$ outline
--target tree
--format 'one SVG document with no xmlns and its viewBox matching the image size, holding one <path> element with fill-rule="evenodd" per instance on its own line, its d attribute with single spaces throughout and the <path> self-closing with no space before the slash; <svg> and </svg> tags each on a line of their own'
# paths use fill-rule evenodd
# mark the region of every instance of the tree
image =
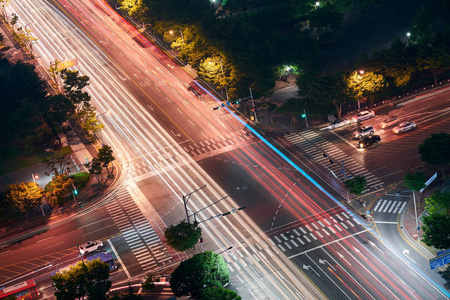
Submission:
<svg viewBox="0 0 450 300">
<path fill-rule="evenodd" d="M 60 94 L 58 94 L 53 96 L 47 97 L 44 102 L 45 112 L 45 116 L 48 122 L 53 122 L 58 125 L 59 125 L 68 120 L 75 112 L 75 106 L 67 96 Z"/>
<path fill-rule="evenodd" d="M 190 295 L 194 298 L 201 299 L 205 290 L 211 287 L 223 287 L 230 279 L 228 267 L 223 257 L 220 255 L 210 251 L 208 251 L 194 255 L 193 257 L 180 263 L 180 264 L 171 275 L 170 283 L 172 291 L 177 298 L 183 295 Z"/>
<path fill-rule="evenodd" d="M 411 173 L 407 173 L 404 178 L 405 185 L 406 185 L 408 189 L 415 191 L 419 191 L 420 189 L 425 188 L 426 176 L 426 174 L 421 172 L 417 172 L 412 174 Z"/>
<path fill-rule="evenodd" d="M 411 32 L 410 41 L 416 44 L 426 46 L 430 46 L 433 36 L 433 31 L 432 27 L 434 19 L 429 10 L 424 7 L 419 8 L 421 9 L 416 10 L 415 18 L 414 19 L 413 28 Z"/>
<path fill-rule="evenodd" d="M 6 8 L 9 4 L 9 1 L 11 0 L 0 0 L 0 7 L 2 14 L 2 15 L 5 20 L 7 19 L 7 15 Z"/>
<path fill-rule="evenodd" d="M 178 225 L 172 225 L 165 230 L 164 235 L 167 240 L 168 245 L 174 249 L 178 251 L 184 251 L 188 249 L 193 248 L 198 241 L 202 234 L 202 231 L 197 222 L 190 224 L 183 220 Z"/>
<path fill-rule="evenodd" d="M 103 170 L 101 161 L 98 160 L 98 158 L 93 158 L 91 162 L 88 165 L 90 174 L 95 176 L 99 183 L 100 182 L 102 171 Z"/>
<path fill-rule="evenodd" d="M 99 123 L 99 121 L 97 118 L 97 113 L 95 107 L 93 106 L 89 103 L 84 103 L 81 108 L 78 112 L 76 116 L 80 123 L 82 128 L 85 132 L 90 138 L 94 138 L 91 133 L 95 134 L 96 133 L 100 132 L 104 127 L 104 125 Z"/>
<path fill-rule="evenodd" d="M 46 190 L 45 195 L 50 204 L 54 206 L 64 204 L 69 200 L 71 195 L 73 191 L 73 180 L 69 176 L 61 175 L 55 175 L 50 183 L 46 186 Z"/>
<path fill-rule="evenodd" d="M 446 249 L 450 248 L 450 226 L 447 224 L 450 224 L 450 216 L 438 214 L 439 215 L 430 215 L 424 217 L 423 222 L 422 229 L 424 230 L 424 234 L 422 240 L 426 245 L 434 247 L 438 249 Z"/>
<path fill-rule="evenodd" d="M 55 294 L 56 299 L 67 300 L 83 299 L 87 295 L 88 299 L 97 300 L 107 299 L 106 294 L 109 290 L 111 286 L 111 281 L 108 280 L 110 268 L 108 264 L 104 263 L 98 259 L 88 262 L 79 262 L 75 265 L 71 266 L 69 270 L 56 273 L 55 275 L 51 276 L 56 290 Z"/>
<path fill-rule="evenodd" d="M 434 133 L 421 144 L 419 146 L 419 152 L 421 155 L 421 160 L 427 163 L 432 165 L 436 164 L 436 165 L 440 164 L 443 178 L 446 178 L 446 166 L 450 161 L 450 151 L 447 150 L 450 149 L 450 134 L 444 133 Z"/>
<path fill-rule="evenodd" d="M 356 99 L 359 99 L 366 96 L 370 99 L 372 106 L 374 100 L 371 96 L 380 90 L 386 87 L 387 83 L 384 78 L 382 74 L 376 74 L 372 72 L 365 72 L 362 74 L 356 70 L 352 75 L 347 78 L 348 87 L 354 91 L 354 95 Z"/>
<path fill-rule="evenodd" d="M 210 287 L 204 290 L 201 300 L 208 300 L 212 299 L 219 300 L 241 300 L 242 298 L 239 294 L 234 291 L 227 289 L 223 287 Z"/>
<path fill-rule="evenodd" d="M 449 47 L 443 44 L 437 44 L 425 48 L 420 51 L 417 57 L 416 62 L 419 70 L 428 70 L 432 72 L 434 80 L 434 84 L 436 85 L 440 74 L 448 68 L 450 64 L 450 51 Z"/>
<path fill-rule="evenodd" d="M 335 105 L 338 118 L 341 118 L 342 112 L 342 105 L 349 103 L 354 102 L 354 91 L 348 88 L 347 81 L 348 74 L 342 72 L 329 76 L 330 84 L 327 89 L 328 89 L 331 101 Z"/>
<path fill-rule="evenodd" d="M 61 77 L 64 83 L 65 96 L 69 99 L 76 108 L 77 112 L 85 103 L 89 103 L 91 99 L 88 93 L 81 90 L 89 85 L 89 77 L 85 75 L 79 75 L 79 71 L 73 71 L 66 69 L 60 71 Z"/>
<path fill-rule="evenodd" d="M 13 32 L 13 34 L 15 34 L 15 30 L 14 27 L 18 22 L 18 18 L 17 14 L 13 13 L 12 14 L 12 18 L 11 16 L 10 22 Z"/>
<path fill-rule="evenodd" d="M 155 286 L 154 279 L 154 275 L 150 273 L 148 273 L 146 277 L 146 279 L 141 285 L 144 290 L 148 291 L 154 295 L 155 297 L 156 284 Z M 156 281 L 159 281 L 159 279 L 156 279 Z"/>
<path fill-rule="evenodd" d="M 36 183 L 31 182 L 21 183 L 8 185 L 5 190 L 5 194 L 7 199 L 17 207 L 20 211 L 26 215 L 27 220 L 29 220 L 29 212 L 34 208 L 41 204 L 42 200 L 43 193 L 43 189 L 39 187 Z"/>
<path fill-rule="evenodd" d="M 428 216 L 424 216 L 422 229 L 424 230 L 423 240 L 426 245 L 441 249 L 445 249 L 450 248 L 450 193 L 437 190 L 435 193 L 425 200 L 426 205 L 426 209 L 428 212 Z"/>
<path fill-rule="evenodd" d="M 132 283 L 128 283 L 128 287 L 125 293 L 123 293 L 121 299 L 124 300 L 138 300 L 143 298 L 139 295 L 135 293 L 135 288 L 130 284 Z"/>
<path fill-rule="evenodd" d="M 45 175 L 50 176 L 50 174 L 58 175 L 65 174 L 67 170 L 67 166 L 71 164 L 71 160 L 67 155 L 63 154 L 58 154 L 53 156 L 49 159 L 45 159 L 44 158 L 43 163 L 47 164 L 47 169 L 48 167 L 49 172 L 45 172 Z"/>
<path fill-rule="evenodd" d="M 116 159 L 115 158 L 113 155 L 113 152 L 110 146 L 106 145 L 103 145 L 101 149 L 99 150 L 98 155 L 98 160 L 103 164 L 102 167 L 106 168 L 106 169 L 108 173 L 108 178 L 113 176 L 111 171 L 111 174 L 110 175 L 109 164 Z"/>
<path fill-rule="evenodd" d="M 324 26 L 325 28 L 325 32 L 328 32 L 328 27 L 335 31 L 339 29 L 343 21 L 343 13 L 340 12 L 335 5 L 328 1 L 324 6 L 320 6 L 311 12 L 310 17 L 310 28 L 318 28 L 320 32 Z"/>
<path fill-rule="evenodd" d="M 360 196 L 365 189 L 366 191 L 367 185 L 367 181 L 365 177 L 366 176 L 358 175 L 350 179 L 346 180 L 344 183 L 346 188 L 353 194 L 357 196 Z"/>
</svg>

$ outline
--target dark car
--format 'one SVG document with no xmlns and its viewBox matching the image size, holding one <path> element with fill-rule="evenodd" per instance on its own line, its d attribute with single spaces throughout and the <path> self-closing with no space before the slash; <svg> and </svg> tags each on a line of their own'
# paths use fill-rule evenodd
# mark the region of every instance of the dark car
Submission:
<svg viewBox="0 0 450 300">
<path fill-rule="evenodd" d="M 375 144 L 379 143 L 381 141 L 381 137 L 377 135 L 372 135 L 366 137 L 357 143 L 357 147 L 360 148 L 367 148 Z"/>
</svg>

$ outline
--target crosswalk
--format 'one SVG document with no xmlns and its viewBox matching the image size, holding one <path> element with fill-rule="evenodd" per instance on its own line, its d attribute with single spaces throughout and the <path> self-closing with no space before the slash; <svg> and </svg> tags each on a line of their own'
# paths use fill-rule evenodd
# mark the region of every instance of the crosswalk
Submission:
<svg viewBox="0 0 450 300">
<path fill-rule="evenodd" d="M 343 162 L 345 167 L 345 171 L 347 178 L 350 178 L 357 175 L 361 175 L 365 177 L 367 181 L 367 189 L 362 193 L 365 193 L 382 188 L 384 183 L 347 154 L 334 145 L 312 130 L 307 130 L 302 132 L 288 134 L 284 137 L 310 157 L 333 172 L 334 176 L 338 178 L 341 182 L 345 181 L 342 163 Z M 333 164 L 329 163 L 329 158 L 334 160 Z M 323 157 L 324 152 L 329 157 Z"/>
<path fill-rule="evenodd" d="M 105 206 L 108 212 L 114 221 L 131 250 L 139 264 L 145 271 L 153 269 L 162 264 L 170 264 L 172 261 L 172 257 L 167 251 L 160 239 L 146 219 L 126 189 L 122 189 L 116 196 L 116 200 L 109 203 Z"/>
<path fill-rule="evenodd" d="M 392 200 L 386 200 L 380 199 L 376 204 L 374 208 L 373 209 L 374 212 L 385 213 L 400 214 L 403 210 L 405 207 L 407 203 L 407 201 Z"/>
<path fill-rule="evenodd" d="M 321 216 L 320 218 L 313 219 L 309 219 L 293 226 L 288 230 L 270 236 L 270 240 L 282 251 L 285 252 L 289 250 L 297 250 L 301 247 L 307 247 L 316 240 L 336 240 L 348 235 L 348 231 L 355 231 L 361 223 L 358 219 L 352 216 L 348 213 L 344 211 L 340 211 L 333 214 Z"/>
</svg>

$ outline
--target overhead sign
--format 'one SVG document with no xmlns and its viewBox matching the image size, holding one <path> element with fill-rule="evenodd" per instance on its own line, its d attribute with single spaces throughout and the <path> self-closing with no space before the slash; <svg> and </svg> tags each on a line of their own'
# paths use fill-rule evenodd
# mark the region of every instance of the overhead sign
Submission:
<svg viewBox="0 0 450 300">
<path fill-rule="evenodd" d="M 437 171 L 435 174 L 428 179 L 425 183 L 425 187 L 420 190 L 420 193 L 422 193 L 425 188 L 437 177 Z"/>
<path fill-rule="evenodd" d="M 450 249 L 446 249 L 448 250 L 443 250 L 437 253 L 437 257 L 438 256 L 445 254 L 450 253 Z"/>
<path fill-rule="evenodd" d="M 430 260 L 430 264 L 431 270 L 432 270 L 439 267 L 447 264 L 450 263 L 450 253 L 445 255 L 444 255 Z"/>
<path fill-rule="evenodd" d="M 60 71 L 67 68 L 77 65 L 78 63 L 76 59 L 72 59 L 74 60 L 71 60 L 63 62 L 58 63 L 57 66 L 58 71 Z"/>
</svg>

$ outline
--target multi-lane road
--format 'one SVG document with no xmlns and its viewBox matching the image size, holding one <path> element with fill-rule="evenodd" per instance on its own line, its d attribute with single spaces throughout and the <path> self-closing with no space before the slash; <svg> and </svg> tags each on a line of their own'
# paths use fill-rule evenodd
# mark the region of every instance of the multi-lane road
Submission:
<svg viewBox="0 0 450 300">
<path fill-rule="evenodd" d="M 338 162 L 344 160 L 350 175 L 367 174 L 370 189 L 377 189 L 385 184 L 403 168 L 404 152 L 416 145 L 405 136 L 397 137 L 388 132 L 382 133 L 383 145 L 367 151 L 356 151 L 348 137 L 351 130 L 347 129 L 326 133 L 312 130 L 275 138 L 270 143 L 228 109 L 212 110 L 219 102 L 209 95 L 198 100 L 187 88 L 194 78 L 143 37 L 140 33 L 102 1 L 60 1 L 53 3 L 28 0 L 12 3 L 10 10 L 16 12 L 24 23 L 34 22 L 31 27 L 39 42 L 34 48 L 43 64 L 47 65 L 55 59 L 78 58 L 77 70 L 91 77 L 89 91 L 99 112 L 110 111 L 103 117 L 107 126 L 103 136 L 113 147 L 122 168 L 121 186 L 91 209 L 60 224 L 53 224 L 45 233 L 10 247 L 2 256 L 2 283 L 21 273 L 20 264 L 35 259 L 31 265 L 38 268 L 72 253 L 75 244 L 90 240 L 102 239 L 123 263 L 118 277 L 132 278 L 178 262 L 186 256 L 173 251 L 164 244 L 162 232 L 167 225 L 177 223 L 185 217 L 181 196 L 205 186 L 190 197 L 188 208 L 194 212 L 228 195 L 234 194 L 196 215 L 200 221 L 245 205 L 246 210 L 201 224 L 205 235 L 204 248 L 219 252 L 233 246 L 231 250 L 222 253 L 229 264 L 233 284 L 244 299 L 415 299 L 420 298 L 441 299 L 449 296 L 447 292 L 408 261 L 404 255 L 384 245 L 364 222 L 344 208 L 337 179 L 329 182 L 337 191 L 322 188 L 313 169 L 301 164 L 307 158 L 321 163 L 323 148 Z M 425 137 L 446 123 L 438 116 L 447 114 L 443 106 L 441 113 L 427 119 L 414 118 L 420 126 L 415 136 L 421 133 Z M 237 193 L 235 188 L 251 183 L 251 187 Z M 419 161 L 411 154 L 410 165 Z M 299 156 L 290 149 L 304 150 Z"/>
</svg>

